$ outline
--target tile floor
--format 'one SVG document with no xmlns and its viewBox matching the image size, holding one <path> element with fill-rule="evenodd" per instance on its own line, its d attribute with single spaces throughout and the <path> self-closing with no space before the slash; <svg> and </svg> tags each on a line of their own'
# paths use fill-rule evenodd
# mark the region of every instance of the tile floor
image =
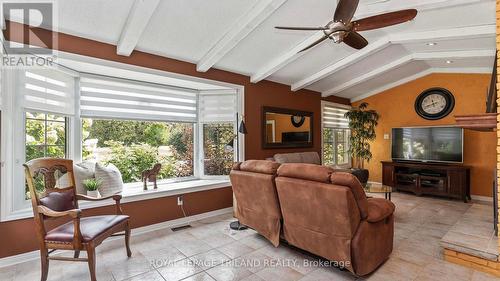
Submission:
<svg viewBox="0 0 500 281">
<path fill-rule="evenodd" d="M 332 268 L 313 266 L 303 266 L 307 262 L 312 262 L 316 259 L 286 246 L 275 248 L 252 230 L 238 231 L 229 230 L 228 223 L 234 220 L 229 214 L 191 223 L 192 227 L 175 233 L 168 229 L 133 236 L 131 242 L 133 258 L 127 259 L 122 240 L 109 241 L 99 247 L 97 264 L 98 280 L 103 281 L 139 280 L 156 281 L 172 280 L 203 281 L 247 280 L 285 281 L 376 280 L 499 280 L 493 276 L 443 261 L 439 241 L 473 204 L 395 193 L 392 198 L 397 207 L 394 250 L 389 260 L 372 275 L 361 278 L 356 278 L 348 272 Z M 89 280 L 86 263 L 72 263 L 53 261 L 50 266 L 49 280 Z M 0 280 L 5 281 L 19 280 L 24 281 L 39 280 L 39 261 L 32 261 L 0 269 Z"/>
<path fill-rule="evenodd" d="M 446 248 L 471 255 L 481 257 L 490 260 L 497 261 L 499 256 L 499 241 L 492 226 L 494 219 L 491 212 L 492 208 L 489 205 L 473 204 L 455 224 L 450 229 L 446 235 L 441 240 L 441 245 Z"/>
</svg>

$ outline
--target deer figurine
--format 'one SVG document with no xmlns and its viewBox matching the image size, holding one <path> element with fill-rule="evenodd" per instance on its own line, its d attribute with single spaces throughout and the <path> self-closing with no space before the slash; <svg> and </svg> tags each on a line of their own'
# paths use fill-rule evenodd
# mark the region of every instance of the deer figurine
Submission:
<svg viewBox="0 0 500 281">
<path fill-rule="evenodd" d="M 154 189 L 157 189 L 157 176 L 161 169 L 162 165 L 160 163 L 156 163 L 152 169 L 146 170 L 142 172 L 142 180 L 144 184 L 144 190 L 147 190 L 147 182 L 153 182 L 154 184 Z"/>
</svg>

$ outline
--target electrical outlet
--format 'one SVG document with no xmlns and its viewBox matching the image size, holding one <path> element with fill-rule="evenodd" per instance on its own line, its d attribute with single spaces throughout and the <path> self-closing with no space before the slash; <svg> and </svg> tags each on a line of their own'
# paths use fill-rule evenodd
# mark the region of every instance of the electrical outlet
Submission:
<svg viewBox="0 0 500 281">
<path fill-rule="evenodd" d="M 177 204 L 178 206 L 182 206 L 183 204 L 183 197 L 182 196 L 178 196 L 177 199 Z"/>
</svg>

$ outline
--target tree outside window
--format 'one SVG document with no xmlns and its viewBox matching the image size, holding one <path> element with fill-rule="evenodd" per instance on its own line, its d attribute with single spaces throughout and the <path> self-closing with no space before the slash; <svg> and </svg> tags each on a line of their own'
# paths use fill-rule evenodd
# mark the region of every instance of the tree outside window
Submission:
<svg viewBox="0 0 500 281">
<path fill-rule="evenodd" d="M 349 130 L 347 129 L 323 128 L 323 164 L 325 165 L 340 166 L 349 164 L 348 147 L 348 142 Z"/>
<path fill-rule="evenodd" d="M 234 161 L 234 154 L 236 149 L 235 144 L 235 140 L 234 123 L 209 123 L 207 124 L 203 124 L 203 135 L 204 167 L 204 175 L 229 175 Z"/>
<path fill-rule="evenodd" d="M 141 172 L 151 168 L 157 163 L 163 164 L 158 179 L 166 179 L 193 176 L 193 144 L 193 123 L 182 123 L 126 120 L 107 120 L 84 118 L 82 122 L 83 126 L 83 139 L 82 152 L 84 160 L 96 161 L 106 164 L 113 164 L 121 171 L 124 183 L 141 182 Z"/>
<path fill-rule="evenodd" d="M 25 158 L 26 162 L 37 158 L 47 157 L 66 158 L 67 154 L 67 118 L 63 116 L 45 113 L 35 112 L 25 112 Z M 41 193 L 44 189 L 43 178 L 37 178 L 35 182 L 36 189 Z M 26 185 L 26 194 L 28 193 L 28 188 Z M 28 194 L 25 198 L 29 199 Z"/>
</svg>

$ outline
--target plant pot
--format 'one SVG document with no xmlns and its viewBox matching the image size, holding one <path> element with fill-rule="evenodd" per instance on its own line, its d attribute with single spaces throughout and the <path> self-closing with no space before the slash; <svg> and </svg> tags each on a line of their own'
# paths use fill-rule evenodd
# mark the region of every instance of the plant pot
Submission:
<svg viewBox="0 0 500 281">
<path fill-rule="evenodd" d="M 361 183 L 361 184 L 365 185 L 368 181 L 369 177 L 369 170 L 365 169 L 361 169 L 353 168 L 351 172 L 354 176 L 356 176 Z"/>
<path fill-rule="evenodd" d="M 99 195 L 99 191 L 97 190 L 93 191 L 87 191 L 87 196 L 96 198 L 100 197 Z"/>
</svg>

